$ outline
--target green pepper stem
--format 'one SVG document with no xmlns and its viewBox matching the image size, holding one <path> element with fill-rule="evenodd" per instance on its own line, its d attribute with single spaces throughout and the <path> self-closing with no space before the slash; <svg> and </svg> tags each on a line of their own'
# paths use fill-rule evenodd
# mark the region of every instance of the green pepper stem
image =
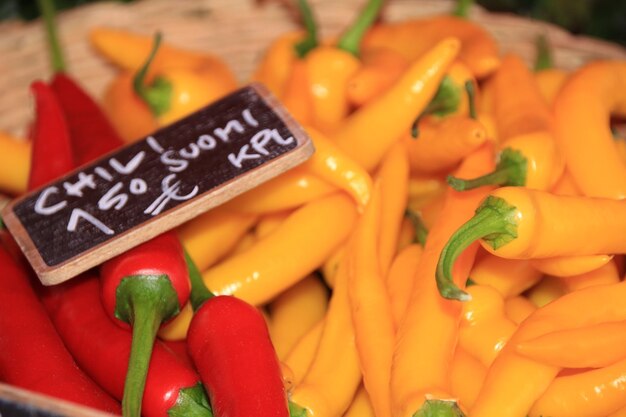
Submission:
<svg viewBox="0 0 626 417">
<path fill-rule="evenodd" d="M 500 155 L 500 160 L 496 166 L 495 170 L 490 173 L 484 175 L 473 179 L 462 179 L 452 176 L 447 176 L 447 181 L 450 186 L 457 191 L 464 191 L 488 185 L 505 186 L 523 186 L 526 184 L 527 170 L 527 159 L 520 151 L 509 148 L 505 148 Z"/>
<path fill-rule="evenodd" d="M 378 15 L 383 4 L 383 0 L 369 0 L 359 16 L 353 23 L 344 33 L 339 40 L 337 44 L 338 48 L 350 53 L 356 56 L 360 56 L 360 44 L 364 35 L 374 22 Z"/>
<path fill-rule="evenodd" d="M 412 417 L 465 417 L 465 415 L 459 407 L 456 401 L 450 400 L 440 400 L 435 399 L 431 400 L 426 400 L 422 406 Z"/>
<path fill-rule="evenodd" d="M 475 89 L 474 84 L 472 80 L 466 80 L 464 87 L 466 91 L 468 98 L 469 115 L 472 119 L 477 120 L 477 114 L 475 102 Z"/>
<path fill-rule="evenodd" d="M 462 252 L 474 242 L 480 239 L 484 239 L 496 249 L 509 242 L 517 237 L 517 225 L 513 217 L 515 208 L 499 197 L 489 196 L 477 209 L 475 215 L 458 229 L 450 238 L 441 252 L 436 271 L 436 280 L 438 289 L 443 298 L 465 301 L 470 300 L 470 295 L 456 286 L 452 277 L 453 265 Z"/>
<path fill-rule="evenodd" d="M 171 105 L 172 86 L 170 82 L 161 77 L 156 77 L 150 86 L 146 84 L 146 79 L 148 71 L 157 53 L 161 43 L 162 37 L 161 33 L 157 32 L 154 37 L 154 41 L 153 46 L 145 62 L 135 75 L 133 79 L 133 88 L 135 92 L 146 104 L 154 115 L 158 117 L 168 111 Z"/>
<path fill-rule="evenodd" d="M 190 300 L 193 310 L 196 311 L 201 307 L 203 303 L 215 295 L 208 289 L 204 283 L 200 272 L 188 252 L 185 249 L 185 258 L 188 268 L 191 287 Z"/>
<path fill-rule="evenodd" d="M 289 400 L 288 404 L 289 412 L 290 417 L 307 417 L 307 412 L 306 408 L 304 408 L 295 403 L 290 400 Z"/>
<path fill-rule="evenodd" d="M 199 383 L 191 387 L 184 388 L 180 390 L 175 404 L 168 410 L 168 417 L 214 417 L 203 386 L 201 382 Z"/>
<path fill-rule="evenodd" d="M 445 75 L 440 84 L 434 96 L 422 113 L 417 116 L 412 125 L 411 130 L 411 134 L 413 138 L 417 138 L 419 135 L 419 121 L 425 116 L 431 114 L 442 117 L 454 112 L 459 108 L 461 97 L 461 87 L 457 85 L 449 75 Z"/>
<path fill-rule="evenodd" d="M 536 55 L 534 67 L 534 70 L 537 71 L 548 69 L 553 67 L 553 59 L 551 50 L 547 38 L 544 34 L 538 35 L 535 43 L 536 47 Z"/>
<path fill-rule="evenodd" d="M 428 234 L 428 230 L 423 221 L 422 217 L 418 213 L 408 208 L 405 212 L 405 216 L 410 220 L 414 228 L 415 232 L 415 239 L 423 248 L 425 245 Z"/>
<path fill-rule="evenodd" d="M 137 275 L 123 278 L 116 289 L 116 305 L 115 314 L 117 318 L 128 323 L 132 326 L 132 341 L 122 401 L 123 417 L 140 417 L 142 400 L 149 364 L 156 335 L 161 323 L 177 314 L 180 309 L 177 295 L 170 280 L 167 275 Z"/>
<path fill-rule="evenodd" d="M 469 12 L 471 8 L 474 3 L 474 0 L 457 0 L 457 3 L 455 8 L 452 14 L 455 16 L 463 18 L 467 18 L 469 16 Z"/>
<path fill-rule="evenodd" d="M 53 0 L 38 0 L 38 5 L 44 20 L 48 44 L 51 55 L 52 67 L 55 72 L 64 72 L 66 68 L 66 65 L 58 37 L 55 20 L 55 8 Z"/>
<path fill-rule="evenodd" d="M 318 46 L 317 25 L 311 8 L 307 0 L 298 0 L 297 4 L 301 14 L 307 35 L 302 41 L 296 43 L 294 47 L 299 58 L 303 58 L 311 50 Z"/>
</svg>

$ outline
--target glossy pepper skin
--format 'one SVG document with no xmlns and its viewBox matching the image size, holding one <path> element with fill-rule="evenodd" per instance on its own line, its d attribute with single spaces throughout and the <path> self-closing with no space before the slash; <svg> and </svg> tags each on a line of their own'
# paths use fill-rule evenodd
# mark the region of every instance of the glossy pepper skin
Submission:
<svg viewBox="0 0 626 417">
<path fill-rule="evenodd" d="M 4 247 L 0 247 L 0 266 L 2 277 L 0 281 L 0 351 L 0 378 L 3 382 L 37 392 L 95 408 L 106 412 L 120 413 L 119 404 L 109 396 L 80 370 L 58 334 L 31 286 L 27 271 L 14 261 Z"/>
<path fill-rule="evenodd" d="M 0 148 L 3 152 L 0 152 L 0 189 L 11 194 L 18 194 L 22 193 L 26 190 L 28 178 L 28 173 L 30 169 L 31 147 L 29 141 L 20 139 L 4 132 L 0 132 Z"/>
<path fill-rule="evenodd" d="M 118 326 L 108 317 L 100 299 L 99 279 L 95 276 L 84 275 L 58 286 L 46 288 L 43 294 L 43 300 L 50 316 L 68 348 L 81 366 L 97 383 L 118 400 L 122 399 L 131 347 L 131 334 Z M 143 398 L 142 415 L 149 417 L 163 417 L 182 414 L 175 414 L 176 410 L 184 412 L 183 404 L 187 404 L 194 409 L 202 416 L 212 416 L 209 407 L 201 401 L 194 401 L 194 397 L 185 396 L 187 391 L 195 390 L 200 381 L 198 376 L 191 367 L 187 366 L 163 345 L 157 341 L 150 362 L 150 369 Z"/>
</svg>

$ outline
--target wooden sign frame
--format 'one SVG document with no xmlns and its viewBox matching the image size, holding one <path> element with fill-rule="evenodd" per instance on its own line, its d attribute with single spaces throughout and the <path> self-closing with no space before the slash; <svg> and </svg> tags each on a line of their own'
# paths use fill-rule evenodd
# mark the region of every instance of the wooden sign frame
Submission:
<svg viewBox="0 0 626 417">
<path fill-rule="evenodd" d="M 314 153 L 313 144 L 304 130 L 288 113 L 280 103 L 264 86 L 255 83 L 241 89 L 175 124 L 165 127 L 141 141 L 109 154 L 72 172 L 61 178 L 11 202 L 2 211 L 3 220 L 44 285 L 53 285 L 64 281 L 189 220 L 302 163 Z M 258 126 L 257 136 L 247 132 L 234 135 L 235 139 L 225 135 L 222 142 L 224 151 L 213 142 L 215 151 L 207 152 L 214 162 L 219 157 L 219 173 L 205 169 L 206 177 L 198 176 L 200 183 L 220 181 L 217 185 L 202 190 L 186 201 L 176 202 L 161 197 L 166 194 L 165 179 L 176 174 L 162 175 L 163 167 L 159 165 L 158 180 L 163 192 L 144 212 L 153 216 L 147 220 L 140 212 L 134 216 L 144 218 L 131 228 L 128 219 L 120 219 L 124 212 L 112 211 L 111 222 L 118 221 L 129 229 L 118 232 L 95 219 L 88 226 L 96 225 L 107 237 L 97 236 L 103 241 L 93 244 L 84 236 L 78 235 L 76 213 L 87 217 L 78 197 L 69 219 L 65 209 L 64 226 L 68 232 L 72 231 L 75 240 L 82 239 L 82 246 L 91 245 L 88 249 L 72 253 L 71 246 L 77 246 L 70 235 L 64 242 L 52 244 L 50 240 L 60 240 L 59 233 L 52 233 L 41 214 L 44 210 L 53 211 L 52 203 L 41 209 L 44 191 L 58 199 L 64 188 L 67 194 L 79 195 L 85 187 L 76 190 L 72 184 L 86 184 L 87 171 L 93 186 L 93 177 L 103 183 L 93 172 L 104 177 L 114 171 L 108 167 L 119 160 L 128 161 L 139 145 L 161 151 L 160 160 L 174 148 L 165 139 L 177 140 L 174 144 L 189 143 L 189 137 L 180 138 L 190 130 L 192 137 L 210 137 L 192 126 L 204 125 L 215 127 L 216 119 L 220 119 L 223 125 L 233 116 L 222 112 L 229 105 L 251 125 Z M 95 198 L 84 197 L 82 203 L 102 208 L 102 186 Z M 252 99 L 250 106 L 256 109 L 256 114 L 242 112 L 241 103 Z M 253 141 L 261 133 L 266 135 L 261 141 L 271 152 L 261 147 L 257 140 L 253 145 L 241 144 Z M 105 203 L 108 210 L 121 200 L 108 199 Z M 259 150 L 259 154 L 240 154 L 253 148 Z M 94 228 L 85 229 L 83 217 L 83 230 L 94 234 Z M 58 219 L 50 215 L 57 223 L 51 223 L 58 229 Z M 232 152 L 233 147 L 240 147 L 239 153 Z M 268 139 L 269 132 L 273 133 L 274 141 Z M 242 167 L 247 163 L 252 164 L 248 170 Z M 221 109 L 222 113 L 211 114 L 216 109 Z M 146 185 L 143 190 L 155 191 Z M 168 169 L 174 172 L 174 166 L 168 165 Z M 72 198 L 65 196 L 64 204 Z M 106 196 L 112 191 L 105 188 Z M 150 172 L 156 170 L 154 162 Z M 186 171 L 176 171 L 182 176 Z M 96 206 L 94 199 L 100 198 Z M 225 165 L 231 171 L 225 172 Z M 223 160 L 231 161 L 224 165 Z M 196 175 L 199 168 L 194 167 Z M 170 207 L 164 208 L 169 201 Z M 51 256 L 47 251 L 55 252 Z"/>
</svg>

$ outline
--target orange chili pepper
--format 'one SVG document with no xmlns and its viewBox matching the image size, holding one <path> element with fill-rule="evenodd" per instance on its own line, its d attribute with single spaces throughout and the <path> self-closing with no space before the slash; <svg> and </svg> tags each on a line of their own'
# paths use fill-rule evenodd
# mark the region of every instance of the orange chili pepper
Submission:
<svg viewBox="0 0 626 417">
<path fill-rule="evenodd" d="M 542 96 L 532 74 L 523 61 L 518 56 L 510 54 L 503 59 L 502 64 L 494 77 L 494 110 L 496 118 L 497 130 L 501 140 L 504 141 L 515 136 L 539 131 L 548 132 L 552 129 L 552 116 L 548 105 Z"/>
<path fill-rule="evenodd" d="M 381 186 L 382 197 L 381 220 L 379 239 L 379 252 L 381 273 L 386 274 L 396 253 L 401 224 L 408 203 L 408 189 L 409 167 L 408 159 L 405 148 L 397 142 L 389 151 L 383 160 L 377 173 Z"/>
<path fill-rule="evenodd" d="M 570 74 L 562 69 L 550 68 L 535 72 L 534 77 L 541 93 L 547 103 L 552 105 L 560 89 L 564 84 Z"/>
<path fill-rule="evenodd" d="M 575 255 L 588 255 L 626 252 L 626 242 L 623 238 L 622 231 L 626 232 L 626 203 L 610 199 L 562 196 L 556 196 L 546 192 L 519 187 L 504 187 L 491 192 L 489 197 L 479 206 L 474 217 L 459 229 L 450 240 L 442 251 L 437 270 L 437 281 L 441 294 L 445 297 L 463 300 L 467 297 L 453 285 L 450 273 L 454 259 L 468 245 L 477 240 L 488 251 L 498 256 L 519 259 L 539 258 Z M 543 225 L 550 225 L 549 229 Z"/>
<path fill-rule="evenodd" d="M 413 279 L 414 283 L 405 317 L 398 329 L 391 378 L 392 411 L 394 415 L 401 417 L 410 417 L 423 406 L 428 393 L 449 399 L 450 377 L 448 372 L 456 344 L 458 323 L 461 317 L 461 306 L 440 297 L 432 277 L 435 272 L 438 253 L 455 228 L 469 216 L 475 204 L 483 198 L 484 190 L 473 190 L 470 194 L 448 191 L 445 205 L 442 211 L 440 219 L 431 229 L 419 263 L 418 272 Z M 460 175 L 469 175 L 482 173 L 492 168 L 493 148 L 489 143 L 466 158 L 459 170 Z M 455 276 L 465 281 L 474 258 L 475 250 L 471 249 L 463 255 L 464 262 L 457 264 Z"/>
<path fill-rule="evenodd" d="M 587 65 L 575 72 L 562 87 L 553 105 L 556 128 L 557 143 L 565 158 L 568 169 L 576 184 L 585 195 L 621 199 L 626 198 L 626 165 L 615 150 L 615 144 L 608 124 L 609 116 L 613 113 L 626 117 L 626 62 L 598 61 Z"/>
<path fill-rule="evenodd" d="M 560 277 L 568 277 L 580 275 L 597 269 L 610 262 L 613 257 L 612 255 L 589 255 L 585 256 L 568 256 L 538 259 L 534 259 L 530 260 L 533 268 L 545 274 Z"/>
<path fill-rule="evenodd" d="M 505 298 L 514 297 L 536 284 L 541 279 L 542 274 L 532 267 L 531 263 L 527 260 L 520 260 L 503 258 L 489 254 L 488 253 L 475 263 L 469 275 L 470 279 L 477 284 L 490 286 L 496 290 Z"/>
<path fill-rule="evenodd" d="M 403 318 L 409 302 L 409 296 L 411 293 L 413 285 L 413 279 L 417 272 L 418 265 L 423 252 L 422 246 L 415 244 L 410 244 L 399 252 L 393 261 L 389 269 L 386 280 L 387 282 L 387 290 L 390 301 L 394 325 L 398 326 Z"/>
<path fill-rule="evenodd" d="M 363 48 L 387 47 L 404 55 L 410 62 L 426 53 L 432 45 L 447 37 L 458 37 L 462 44 L 459 57 L 472 71 L 479 79 L 487 76 L 497 69 L 500 64 L 496 42 L 487 31 L 478 25 L 467 20 L 451 16 L 436 16 L 422 19 L 415 19 L 397 23 L 388 23 L 375 26 L 368 32 L 363 41 Z"/>
<path fill-rule="evenodd" d="M 343 260 L 347 251 L 346 245 L 345 244 L 338 247 L 329 257 L 324 263 L 321 269 L 322 274 L 325 282 L 330 288 L 334 288 L 334 281 L 340 264 Z"/>
<path fill-rule="evenodd" d="M 253 225 L 256 220 L 256 216 L 251 214 L 242 214 L 221 208 L 217 208 L 199 216 L 179 227 L 178 235 L 183 245 L 199 270 L 204 270 L 230 252 L 241 238 Z"/>
<path fill-rule="evenodd" d="M 314 116 L 313 100 L 308 90 L 310 82 L 307 66 L 303 60 L 295 60 L 291 66 L 291 70 L 285 83 L 283 92 L 280 96 L 283 104 L 295 119 L 302 124 L 309 124 L 313 122 Z"/>
<path fill-rule="evenodd" d="M 391 417 L 390 392 L 390 376 L 395 334 L 391 308 L 379 262 L 378 239 L 380 228 L 382 197 L 380 182 L 376 183 L 372 199 L 357 224 L 353 241 L 354 246 L 351 261 L 353 265 L 349 272 L 348 289 L 355 335 L 355 339 L 363 377 L 363 383 L 368 393 L 376 415 L 382 417 Z"/>
<path fill-rule="evenodd" d="M 487 371 L 485 366 L 481 362 L 461 348 L 457 346 L 452 362 L 450 371 L 451 383 L 451 391 L 454 397 L 458 398 L 462 408 L 466 409 L 472 406 L 478 394 L 481 387 Z"/>
<path fill-rule="evenodd" d="M 564 162 L 551 136 L 547 132 L 539 131 L 533 133 L 518 135 L 507 140 L 499 155 L 499 160 L 494 171 L 484 176 L 472 179 L 461 179 L 454 177 L 448 177 L 448 183 L 455 189 L 459 191 L 475 188 L 485 185 L 514 186 L 524 186 L 528 188 L 543 190 L 550 190 L 561 176 L 565 167 Z"/>
<path fill-rule="evenodd" d="M 292 381 L 294 386 L 299 385 L 306 374 L 314 359 L 321 337 L 324 326 L 324 320 L 320 320 L 317 324 L 308 330 L 306 334 L 301 337 L 287 355 L 284 362 L 291 370 L 293 380 Z"/>
<path fill-rule="evenodd" d="M 360 108 L 349 116 L 333 135 L 338 145 L 366 169 L 370 171 L 375 168 L 391 145 L 400 138 L 404 132 L 408 131 L 416 116 L 424 110 L 434 95 L 446 71 L 458 52 L 460 46 L 459 41 L 453 38 L 449 38 L 440 42 L 421 58 L 415 61 L 397 82 L 382 95 L 367 105 Z"/>
<path fill-rule="evenodd" d="M 527 291 L 526 295 L 533 304 L 538 307 L 542 307 L 561 297 L 562 296 L 567 293 L 566 289 L 560 279 L 554 277 L 546 276 L 536 285 Z"/>
<path fill-rule="evenodd" d="M 600 323 L 582 327 L 570 329 L 559 330 L 528 340 L 521 342 L 516 346 L 517 352 L 536 361 L 564 368 L 599 368 L 609 366 L 621 360 L 626 358 L 626 351 L 623 346 L 626 339 L 626 321 Z"/>
<path fill-rule="evenodd" d="M 359 107 L 370 102 L 385 92 L 403 73 L 408 68 L 409 64 L 406 58 L 390 48 L 379 48 L 362 50 L 361 59 L 361 66 L 349 77 L 346 87 L 347 100 L 355 107 Z"/>
<path fill-rule="evenodd" d="M 480 122 L 465 116 L 449 116 L 438 121 L 433 118 L 427 118 L 420 123 L 419 138 L 414 138 L 409 135 L 405 135 L 403 142 L 407 149 L 412 173 L 433 173 L 446 171 L 452 169 L 468 155 L 474 151 L 487 141 L 486 131 Z"/>
<path fill-rule="evenodd" d="M 506 316 L 516 324 L 519 325 L 537 309 L 536 305 L 532 303 L 529 299 L 521 295 L 520 295 L 506 299 L 504 304 Z"/>
<path fill-rule="evenodd" d="M 298 166 L 259 186 L 237 197 L 224 205 L 231 210 L 244 213 L 267 213 L 292 209 L 335 192 L 337 188 L 311 174 L 303 166 Z"/>
<path fill-rule="evenodd" d="M 596 285 L 614 284 L 620 282 L 621 278 L 616 263 L 612 261 L 596 269 L 577 275 L 560 278 L 567 292 L 575 291 L 584 288 Z"/>
<path fill-rule="evenodd" d="M 376 417 L 376 415 L 373 408 L 368 394 L 364 387 L 361 385 L 356 394 L 349 408 L 343 416 L 344 417 Z"/>
<path fill-rule="evenodd" d="M 294 46 L 305 38 L 305 33 L 301 31 L 283 33 L 273 41 L 265 52 L 252 77 L 252 81 L 256 81 L 265 85 L 272 93 L 278 97 L 282 97 L 284 92 L 285 87 L 288 81 L 293 63 L 297 60 L 297 54 Z"/>
<path fill-rule="evenodd" d="M 506 344 L 518 326 L 507 318 L 504 311 L 504 301 L 502 295 L 489 286 L 473 285 L 467 288 L 468 293 L 472 296 L 471 300 L 463 304 L 463 317 L 459 331 L 459 346 L 477 359 L 488 368 Z"/>
<path fill-rule="evenodd" d="M 573 375 L 559 377 L 554 380 L 539 399 L 534 403 L 529 413 L 530 417 L 548 416 L 571 417 L 604 417 L 626 406 L 626 381 L 624 377 L 626 373 L 626 359 L 609 366 Z"/>
<path fill-rule="evenodd" d="M 348 409 L 355 394 L 361 382 L 361 374 L 358 355 L 355 344 L 348 290 L 348 266 L 346 261 L 340 263 L 336 278 L 335 285 L 325 320 L 321 338 L 315 356 L 307 373 L 302 381 L 292 392 L 291 401 L 307 409 L 307 416 L 340 416 Z"/>
<path fill-rule="evenodd" d="M 339 193 L 310 203 L 293 212 L 274 232 L 257 242 L 245 252 L 229 258 L 204 272 L 203 279 L 208 288 L 217 294 L 234 294 L 252 304 L 261 304 L 269 300 L 304 277 L 318 267 L 347 237 L 356 216 L 354 206 L 347 196 Z M 296 239 L 299 245 L 292 244 Z"/>
<path fill-rule="evenodd" d="M 324 317 L 328 302 L 328 292 L 320 280 L 315 275 L 309 275 L 282 293 L 269 304 L 270 323 L 270 330 L 273 344 L 280 359 L 284 359 L 298 341 L 302 337 Z"/>
<path fill-rule="evenodd" d="M 30 170 L 31 148 L 30 142 L 14 137 L 4 132 L 0 132 L 0 189 L 13 194 L 20 194 L 26 191 L 28 177 Z"/>
</svg>

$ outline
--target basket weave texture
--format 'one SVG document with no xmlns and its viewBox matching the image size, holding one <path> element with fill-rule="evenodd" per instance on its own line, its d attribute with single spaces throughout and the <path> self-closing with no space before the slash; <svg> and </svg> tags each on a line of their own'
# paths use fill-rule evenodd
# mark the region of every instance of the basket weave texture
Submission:
<svg viewBox="0 0 626 417">
<path fill-rule="evenodd" d="M 91 28 L 98 26 L 122 27 L 141 33 L 152 34 L 159 29 L 167 42 L 186 48 L 201 51 L 209 51 L 222 57 L 229 63 L 242 82 L 247 80 L 266 46 L 278 35 L 299 26 L 288 0 L 267 0 L 262 2 L 249 0 L 140 0 L 129 4 L 110 2 L 97 3 L 62 13 L 58 16 L 59 30 L 70 72 L 96 97 L 100 97 L 104 89 L 115 73 L 115 69 L 90 48 L 87 36 Z M 28 86 L 34 79 L 48 79 L 51 73 L 44 31 L 40 22 L 23 23 L 14 21 L 0 24 L 0 129 L 23 137 L 32 116 Z M 496 38 L 503 52 L 515 52 L 529 62 L 534 60 L 536 35 L 544 34 L 552 47 L 556 66 L 565 69 L 573 69 L 588 61 L 596 59 L 626 59 L 626 49 L 600 40 L 574 36 L 553 25 L 509 15 L 489 13 L 475 5 L 470 14 L 470 19 L 484 26 Z M 311 0 L 323 37 L 338 34 L 356 15 L 364 0 Z M 397 21 L 413 17 L 449 13 L 455 3 L 451 0 L 388 0 L 383 13 L 383 20 Z"/>
</svg>

